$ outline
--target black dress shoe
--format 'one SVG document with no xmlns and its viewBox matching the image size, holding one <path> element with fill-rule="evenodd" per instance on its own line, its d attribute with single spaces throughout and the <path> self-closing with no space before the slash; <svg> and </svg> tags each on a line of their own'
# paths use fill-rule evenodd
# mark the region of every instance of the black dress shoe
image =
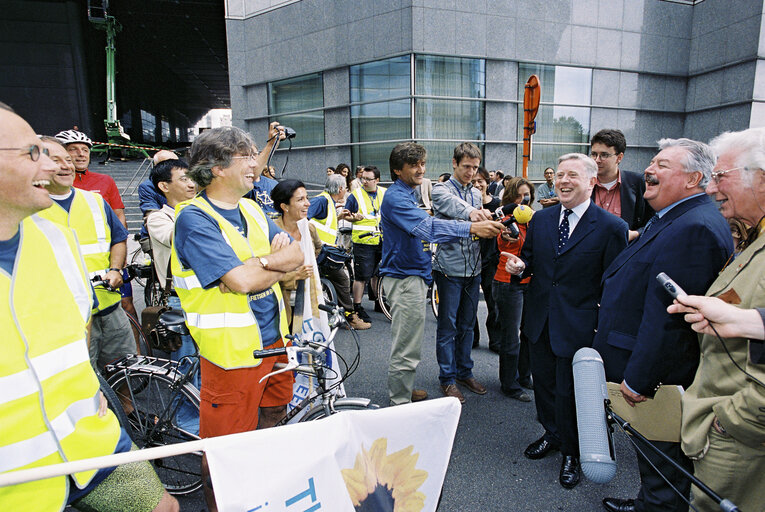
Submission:
<svg viewBox="0 0 765 512">
<path fill-rule="evenodd" d="M 635 503 L 633 499 L 605 498 L 601 501 L 605 509 L 610 512 L 635 512 Z"/>
<path fill-rule="evenodd" d="M 544 458 L 548 454 L 553 451 L 557 451 L 559 448 L 543 437 L 528 445 L 524 452 L 524 456 L 530 459 L 535 460 Z"/>
<path fill-rule="evenodd" d="M 563 457 L 563 459 L 561 467 L 559 481 L 562 486 L 567 489 L 572 489 L 580 482 L 580 466 L 578 457 L 567 455 Z"/>
</svg>

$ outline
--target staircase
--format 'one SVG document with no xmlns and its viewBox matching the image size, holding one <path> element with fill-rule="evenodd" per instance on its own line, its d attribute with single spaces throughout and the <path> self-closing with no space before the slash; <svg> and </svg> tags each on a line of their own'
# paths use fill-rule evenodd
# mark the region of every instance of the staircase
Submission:
<svg viewBox="0 0 765 512">
<path fill-rule="evenodd" d="M 128 161 L 112 161 L 104 165 L 92 162 L 90 168 L 93 171 L 109 175 L 115 180 L 125 206 L 125 214 L 130 235 L 139 233 L 143 224 L 143 215 L 139 208 L 138 185 L 148 177 L 150 168 L 150 161 L 142 160 L 132 160 Z"/>
</svg>

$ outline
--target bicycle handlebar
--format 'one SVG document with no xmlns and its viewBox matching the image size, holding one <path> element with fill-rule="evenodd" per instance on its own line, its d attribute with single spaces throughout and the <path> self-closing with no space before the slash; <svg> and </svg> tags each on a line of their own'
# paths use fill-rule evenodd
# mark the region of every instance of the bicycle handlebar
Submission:
<svg viewBox="0 0 765 512">
<path fill-rule="evenodd" d="M 255 350 L 253 352 L 253 357 L 256 359 L 260 359 L 269 357 L 273 357 L 282 355 L 287 354 L 287 347 L 280 347 L 278 348 Z"/>
</svg>

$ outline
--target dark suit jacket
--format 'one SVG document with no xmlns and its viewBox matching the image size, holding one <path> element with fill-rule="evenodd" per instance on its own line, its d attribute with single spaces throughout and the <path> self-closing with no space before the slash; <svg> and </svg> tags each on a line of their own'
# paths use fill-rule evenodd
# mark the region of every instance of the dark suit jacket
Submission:
<svg viewBox="0 0 765 512">
<path fill-rule="evenodd" d="M 703 295 L 714 280 L 733 250 L 732 238 L 728 225 L 710 198 L 701 195 L 677 205 L 651 226 L 648 232 L 631 243 L 613 262 L 603 275 L 603 291 L 597 331 L 593 345 L 604 360 L 607 380 L 614 382 L 625 380 L 632 389 L 643 395 L 653 397 L 659 383 L 689 386 L 693 380 L 698 363 L 699 347 L 697 335 L 683 319 L 683 315 L 670 315 L 665 311 L 673 298 L 655 281 L 658 273 L 665 272 L 689 294 Z"/>
<path fill-rule="evenodd" d="M 552 349 L 556 356 L 570 358 L 579 348 L 591 345 L 597 320 L 600 285 L 603 272 L 627 243 L 627 224 L 591 202 L 569 239 L 563 251 L 557 255 L 559 219 L 562 205 L 557 205 L 537 212 L 531 220 L 521 254 L 527 268 L 525 274 L 532 276 L 524 301 L 524 333 L 532 343 L 536 343 L 549 317 L 549 336 Z"/>
<path fill-rule="evenodd" d="M 654 211 L 643 197 L 645 190 L 645 183 L 643 174 L 627 171 L 620 169 L 621 184 L 620 187 L 621 211 L 621 218 L 629 225 L 629 229 L 636 230 L 644 226 L 650 219 L 653 215 Z M 595 191 L 594 189 L 590 199 L 595 200 Z"/>
</svg>

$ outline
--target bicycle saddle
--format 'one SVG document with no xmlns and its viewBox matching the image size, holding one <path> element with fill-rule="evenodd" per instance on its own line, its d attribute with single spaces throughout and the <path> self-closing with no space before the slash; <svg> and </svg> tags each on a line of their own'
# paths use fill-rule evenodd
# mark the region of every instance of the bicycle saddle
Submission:
<svg viewBox="0 0 765 512">
<path fill-rule="evenodd" d="M 185 318 L 183 310 L 169 310 L 162 313 L 159 317 L 157 325 L 162 327 L 168 331 L 181 335 L 188 335 L 189 333 L 188 329 L 185 323 Z"/>
</svg>

